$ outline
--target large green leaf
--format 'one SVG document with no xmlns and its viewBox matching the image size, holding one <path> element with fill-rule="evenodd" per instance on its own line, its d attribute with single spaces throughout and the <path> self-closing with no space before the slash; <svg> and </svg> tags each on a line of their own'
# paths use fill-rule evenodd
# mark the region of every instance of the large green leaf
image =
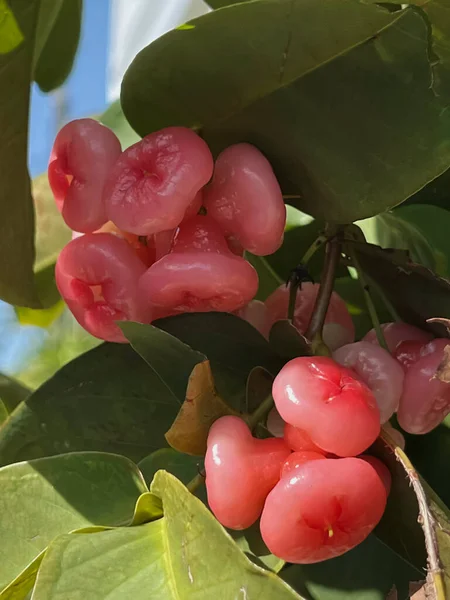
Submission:
<svg viewBox="0 0 450 600">
<path fill-rule="evenodd" d="M 131 128 L 123 112 L 119 101 L 114 101 L 100 117 L 99 119 L 104 125 L 108 127 L 116 134 L 120 141 L 123 149 L 124 149 L 137 142 L 142 138 Z"/>
<path fill-rule="evenodd" d="M 62 0 L 61 5 L 50 31 L 39 53 L 34 72 L 34 78 L 43 92 L 48 92 L 62 85 L 72 70 L 80 36 L 82 11 L 82 0 Z"/>
<path fill-rule="evenodd" d="M 6 420 L 11 412 L 17 407 L 19 403 L 23 401 L 30 395 L 31 391 L 20 383 L 0 373 L 0 425 Z"/>
<path fill-rule="evenodd" d="M 157 321 L 157 326 L 178 338 L 196 350 L 204 354 L 209 359 L 217 389 L 221 397 L 234 408 L 240 407 L 240 400 L 245 399 L 245 387 L 249 373 L 255 366 L 261 366 L 276 375 L 284 362 L 269 345 L 266 339 L 253 327 L 245 321 L 231 314 L 210 312 L 206 313 L 186 314 Z"/>
<path fill-rule="evenodd" d="M 216 153 L 231 143 L 244 141 L 255 143 L 271 161 L 285 194 L 303 194 L 298 206 L 307 212 L 330 221 L 347 222 L 371 216 L 400 203 L 446 169 L 450 161 L 448 97 L 436 95 L 430 84 L 428 25 L 417 11 L 407 10 L 396 13 L 354 0 L 259 0 L 235 5 L 208 14 L 192 21 L 192 27 L 173 31 L 155 41 L 138 55 L 125 75 L 122 91 L 122 107 L 133 128 L 143 135 L 167 125 L 180 124 L 200 129 Z"/>
<path fill-rule="evenodd" d="M 390 212 L 381 214 L 362 221 L 358 221 L 357 224 L 362 230 L 368 242 L 385 248 L 395 248 L 408 250 L 413 261 L 429 268 L 435 270 L 436 266 L 436 261 L 431 244 L 417 226 L 402 218 L 400 209 L 394 213 Z"/>
<path fill-rule="evenodd" d="M 0 464 L 81 450 L 92 450 L 119 453 L 137 461 L 155 450 L 166 445 L 164 434 L 173 422 L 184 398 L 181 394 L 182 386 L 186 385 L 192 369 L 192 359 L 187 364 L 181 359 L 174 365 L 167 363 L 161 371 L 152 370 L 130 346 L 116 344 L 103 344 L 71 362 L 21 404 L 0 431 Z M 173 389 L 181 396 L 174 398 Z M 167 377 L 170 377 L 170 390 L 167 384 Z M 165 339 L 166 334 L 160 332 Z"/>
<path fill-rule="evenodd" d="M 76 534 L 61 536 L 50 547 L 43 560 L 33 594 L 33 600 L 77 600 L 82 589 L 83 597 L 99 600 L 121 600 L 128 597 L 137 600 L 210 600 L 215 597 L 224 599 L 292 600 L 301 598 L 277 576 L 253 564 L 241 551 L 201 502 L 189 493 L 179 481 L 164 471 L 159 471 L 151 489 L 162 498 L 165 513 L 162 519 L 145 525 L 93 534 Z"/>
<path fill-rule="evenodd" d="M 24 41 L 23 35 L 13 14 L 6 1 L 7 0 L 0 0 L 0 11 L 1 15 L 0 24 L 0 54 L 5 54 L 13 50 Z"/>
<path fill-rule="evenodd" d="M 34 287 L 33 267 L 34 259 L 34 218 L 29 176 L 27 168 L 27 139 L 30 85 L 34 47 L 34 39 L 39 10 L 39 0 L 10 0 L 9 5 L 24 37 L 24 42 L 7 54 L 0 54 L 0 129 L 2 133 L 0 150 L 0 297 L 10 303 L 18 305 L 40 306 Z"/>
<path fill-rule="evenodd" d="M 135 504 L 140 494 L 146 492 L 146 486 L 138 469 L 132 462 L 122 456 L 97 453 L 75 453 L 7 466 L 0 469 L 0 487 L 2 491 L 0 497 L 0 535 L 2 542 L 0 546 L 0 591 L 36 558 L 57 535 L 92 525 L 115 526 L 129 522 L 132 518 Z"/>
<path fill-rule="evenodd" d="M 395 585 L 399 594 L 398 598 L 404 599 L 408 597 L 409 582 L 423 579 L 423 573 L 407 564 L 374 536 L 370 536 L 367 540 L 354 549 L 340 557 L 312 565 L 291 565 L 282 571 L 282 577 L 297 590 L 304 593 L 306 591 L 312 600 L 347 600 L 351 598 L 357 600 L 385 600 L 390 590 Z"/>
<path fill-rule="evenodd" d="M 449 277 L 450 275 L 450 238 L 448 234 L 450 230 L 450 212 L 442 208 L 431 205 L 413 204 L 415 205 L 402 206 L 395 210 L 395 214 L 397 214 L 405 221 L 411 224 L 421 231 L 431 246 L 434 254 L 436 265 L 436 270 L 439 275 Z"/>
</svg>

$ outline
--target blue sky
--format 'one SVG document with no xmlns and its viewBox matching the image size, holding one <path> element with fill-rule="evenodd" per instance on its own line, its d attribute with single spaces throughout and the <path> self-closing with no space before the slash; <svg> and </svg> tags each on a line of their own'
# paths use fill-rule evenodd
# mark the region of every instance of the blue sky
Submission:
<svg viewBox="0 0 450 600">
<path fill-rule="evenodd" d="M 101 113 L 106 107 L 106 70 L 107 62 L 110 4 L 109 0 L 84 0 L 84 11 L 80 44 L 73 71 L 64 86 L 67 105 L 67 120 Z M 0 301 L 0 372 L 11 375 L 21 370 L 26 363 L 35 356 L 47 335 L 46 330 L 32 326 L 22 326 L 18 323 L 14 308 Z M 49 155 L 57 127 L 55 108 L 55 97 L 51 94 L 43 94 L 35 84 L 32 89 L 29 140 L 29 165 L 31 176 L 34 177 L 46 171 Z"/>
</svg>

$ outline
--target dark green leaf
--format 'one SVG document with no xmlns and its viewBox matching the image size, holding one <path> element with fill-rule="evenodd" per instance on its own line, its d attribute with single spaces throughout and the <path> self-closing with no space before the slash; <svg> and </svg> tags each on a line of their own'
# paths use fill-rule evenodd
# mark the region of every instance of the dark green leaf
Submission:
<svg viewBox="0 0 450 600">
<path fill-rule="evenodd" d="M 200 129 L 215 153 L 232 143 L 246 141 L 258 146 L 271 161 L 285 194 L 303 194 L 297 206 L 306 212 L 329 221 L 348 222 L 373 215 L 400 203 L 449 167 L 450 151 L 447 143 L 450 127 L 450 113 L 446 109 L 448 97 L 436 95 L 430 85 L 431 75 L 428 59 L 428 27 L 421 15 L 411 9 L 393 13 L 377 6 L 351 1 L 258 0 L 231 6 L 196 19 L 188 31 L 175 30 L 157 40 L 138 55 L 125 76 L 122 91 L 122 106 L 133 128 L 143 135 L 167 125 L 180 124 Z"/>
<path fill-rule="evenodd" d="M 211 8 L 216 9 L 226 7 L 232 5 L 248 1 L 250 0 L 207 0 L 207 3 Z"/>
<path fill-rule="evenodd" d="M 397 250 L 389 251 L 369 244 L 355 243 L 353 245 L 362 268 L 380 287 L 388 299 L 396 309 L 402 319 L 423 328 L 428 328 L 438 336 L 446 337 L 446 328 L 438 324 L 427 324 L 426 320 L 433 317 L 450 317 L 450 282 L 436 275 L 428 269 L 410 261 L 406 253 Z"/>
<path fill-rule="evenodd" d="M 35 257 L 33 236 L 34 232 L 34 217 L 27 166 L 27 147 L 30 86 L 34 48 L 34 38 L 39 10 L 39 0 L 10 0 L 9 5 L 12 10 L 25 39 L 23 43 L 9 53 L 0 56 L 0 127 L 2 134 L 0 151 L 0 297 L 7 302 L 17 305 L 39 307 L 39 302 L 34 286 L 33 266 Z"/>
<path fill-rule="evenodd" d="M 258 291 L 255 297 L 258 300 L 264 301 L 272 292 L 276 290 L 283 281 L 271 267 L 266 257 L 256 256 L 246 252 L 245 257 L 253 266 L 258 273 L 259 283 Z"/>
<path fill-rule="evenodd" d="M 130 346 L 118 344 L 104 344 L 69 363 L 25 401 L 14 413 L 0 431 L 0 464 L 64 453 L 69 451 L 92 450 L 119 453 L 136 461 L 167 444 L 163 435 L 169 428 L 176 416 L 182 401 L 181 393 L 183 379 L 186 387 L 191 370 L 191 366 L 185 370 L 182 362 L 172 365 L 166 364 L 164 369 L 172 371 L 170 387 L 162 380 L 163 374 L 152 370 Z"/>
<path fill-rule="evenodd" d="M 391 588 L 395 585 L 398 591 L 398 599 L 406 599 L 408 596 L 409 582 L 423 579 L 423 572 L 415 569 L 406 563 L 374 536 L 370 536 L 367 540 L 343 556 L 320 563 L 311 565 L 291 565 L 282 571 L 281 576 L 298 591 L 308 596 L 313 600 L 346 600 L 353 598 L 360 600 L 385 600 Z"/>
<path fill-rule="evenodd" d="M 395 214 L 397 214 L 405 221 L 409 222 L 422 232 L 433 249 L 436 265 L 436 270 L 439 275 L 446 277 L 450 277 L 450 211 L 432 205 L 428 205 L 414 204 L 416 205 L 402 206 L 395 210 Z"/>
<path fill-rule="evenodd" d="M 202 464 L 202 460 L 197 457 L 190 456 L 179 452 L 171 448 L 164 448 L 154 452 L 140 461 L 138 465 L 146 481 L 150 483 L 158 470 L 163 470 L 167 471 L 176 477 L 185 484 L 186 484 L 197 475 Z"/>
<path fill-rule="evenodd" d="M 30 395 L 31 391 L 16 381 L 0 373 L 0 425 L 4 422 L 15 408 Z"/>
<path fill-rule="evenodd" d="M 245 397 L 245 388 L 248 375 L 255 366 L 262 366 L 273 374 L 277 374 L 283 362 L 270 347 L 266 339 L 253 327 L 245 321 L 233 315 L 226 313 L 213 313 L 206 313 L 186 314 L 157 321 L 157 326 L 178 338 L 193 348 L 204 354 L 209 360 L 217 389 L 221 397 L 233 408 L 238 408 Z"/>
<path fill-rule="evenodd" d="M 429 268 L 435 271 L 436 265 L 436 261 L 431 244 L 419 228 L 414 224 L 402 218 L 401 208 L 394 212 L 383 213 L 374 217 L 360 221 L 357 224 L 362 230 L 368 242 L 385 248 L 392 248 L 408 250 L 412 260 Z"/>
<path fill-rule="evenodd" d="M 142 138 L 131 128 L 123 112 L 119 101 L 114 101 L 101 116 L 99 121 L 108 127 L 116 134 L 120 141 L 123 149 L 124 149 L 137 142 Z"/>
<path fill-rule="evenodd" d="M 252 369 L 247 379 L 245 403 L 240 406 L 240 412 L 249 414 L 255 411 L 259 407 L 262 402 L 271 392 L 274 376 L 262 367 L 257 366 Z"/>
<path fill-rule="evenodd" d="M 286 320 L 276 321 L 270 330 L 269 341 L 274 350 L 287 361 L 300 356 L 307 356 L 312 354 L 312 350 L 305 337 L 301 335 L 299 331 L 294 327 L 290 321 Z"/>
<path fill-rule="evenodd" d="M 286 562 L 271 554 L 261 537 L 259 519 L 254 525 L 244 530 L 228 530 L 229 533 L 236 543 L 239 548 L 256 564 L 268 568 L 277 574 L 284 566 Z"/>
<path fill-rule="evenodd" d="M 33 77 L 43 92 L 48 92 L 62 85 L 71 72 L 79 42 L 81 26 L 82 10 L 82 0 L 62 0 L 61 6 L 50 32 L 39 54 Z"/>
<path fill-rule="evenodd" d="M 92 525 L 114 526 L 129 522 L 132 518 L 135 504 L 140 494 L 146 492 L 146 486 L 138 469 L 132 462 L 121 456 L 98 453 L 76 453 L 11 465 L 0 469 L 0 485 L 2 492 L 0 496 L 0 535 L 2 542 L 0 549 L 0 591 L 33 560 L 37 557 L 56 536 L 69 531 Z"/>
</svg>

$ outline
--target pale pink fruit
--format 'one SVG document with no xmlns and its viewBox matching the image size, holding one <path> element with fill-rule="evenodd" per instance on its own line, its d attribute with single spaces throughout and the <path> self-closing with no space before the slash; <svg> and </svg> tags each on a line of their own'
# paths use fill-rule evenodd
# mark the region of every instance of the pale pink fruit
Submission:
<svg viewBox="0 0 450 600">
<path fill-rule="evenodd" d="M 246 142 L 228 147 L 217 157 L 212 182 L 205 190 L 205 205 L 209 215 L 219 223 L 225 234 L 233 236 L 245 249 L 257 255 L 268 255 L 276 251 L 282 244 L 286 218 L 286 211 L 280 187 L 269 162 L 258 149 Z"/>
<path fill-rule="evenodd" d="M 427 332 L 407 323 L 399 322 L 382 323 L 381 327 L 385 340 L 390 352 L 393 352 L 401 342 L 408 340 L 420 341 L 425 343 L 431 340 L 433 336 Z M 363 340 L 374 344 L 378 344 L 376 333 L 374 329 L 372 329 L 364 336 Z"/>
<path fill-rule="evenodd" d="M 78 232 L 93 232 L 106 223 L 107 218 L 102 198 L 104 186 L 108 175 L 113 165 L 121 153 L 120 142 L 113 132 L 93 119 L 86 118 L 72 121 L 63 127 L 56 136 L 50 158 L 48 169 L 48 179 L 58 207 L 65 221 L 70 228 Z"/>
<path fill-rule="evenodd" d="M 354 456 L 363 452 L 374 442 L 380 431 L 380 416 L 375 397 L 368 387 L 352 372 L 328 357 L 297 357 L 285 365 L 275 379 L 272 390 L 273 397 L 278 411 L 285 422 L 303 430 L 320 449 L 340 456 Z"/>
<path fill-rule="evenodd" d="M 270 330 L 270 326 L 267 308 L 264 302 L 257 300 L 252 300 L 245 306 L 236 313 L 239 317 L 247 321 L 265 337 L 268 339 Z"/>
<path fill-rule="evenodd" d="M 229 249 L 220 228 L 210 217 L 200 215 L 182 223 L 178 230 L 172 251 L 150 267 L 141 279 L 140 286 L 142 295 L 163 314 L 216 311 L 232 312 L 242 307 L 252 299 L 258 289 L 258 276 L 253 267 L 244 259 L 233 254 Z"/>
<path fill-rule="evenodd" d="M 409 433 L 418 434 L 423 434 L 427 433 L 439 425 L 446 415 L 450 413 L 450 385 L 437 377 L 437 370 L 443 359 L 445 347 L 450 344 L 450 339 L 436 339 L 422 346 L 420 356 L 405 373 L 403 390 L 397 415 L 400 426 Z"/>
<path fill-rule="evenodd" d="M 284 436 L 284 430 L 285 424 L 278 412 L 276 408 L 272 408 L 267 417 L 266 426 L 269 432 L 275 437 L 280 437 L 280 438 Z"/>
<path fill-rule="evenodd" d="M 148 235 L 176 228 L 182 222 L 187 210 L 195 213 L 195 207 L 198 203 L 197 194 L 210 178 L 213 170 L 213 159 L 207 144 L 192 130 L 182 127 L 171 127 L 150 134 L 124 151 L 113 167 L 105 187 L 104 198 L 108 218 L 123 230 L 140 235 Z"/>
<path fill-rule="evenodd" d="M 399 363 L 405 371 L 409 369 L 420 357 L 420 353 L 422 349 L 426 342 L 415 340 L 406 340 L 399 343 L 395 349 L 392 354 L 393 356 Z"/>
<path fill-rule="evenodd" d="M 380 413 L 380 421 L 385 424 L 397 409 L 402 392 L 404 375 L 402 367 L 386 350 L 375 344 L 365 341 L 361 341 L 338 348 L 333 354 L 333 358 L 340 364 L 355 371 L 358 376 L 371 390 L 375 396 Z"/>
<path fill-rule="evenodd" d="M 319 562 L 341 555 L 358 545 L 371 533 L 382 517 L 386 503 L 386 493 L 385 488 L 376 470 L 367 462 L 358 458 L 311 460 L 286 473 L 268 495 L 262 513 L 260 525 L 262 537 L 270 551 L 276 556 L 288 562 L 303 564 Z"/>
<path fill-rule="evenodd" d="M 274 438 L 262 439 L 253 438 L 247 425 L 242 419 L 232 416 L 226 416 L 216 420 L 209 431 L 205 461 L 206 483 L 209 506 L 222 525 L 234 529 L 245 529 L 254 523 L 260 516 L 267 494 L 279 480 L 281 466 L 291 452 L 283 440 Z"/>
<path fill-rule="evenodd" d="M 353 342 L 355 334 L 354 325 L 345 303 L 336 292 L 332 293 L 326 316 L 323 337 L 325 343 L 332 350 L 349 343 Z M 293 323 L 300 333 L 305 333 L 312 315 L 320 284 L 313 284 L 306 281 L 297 292 Z M 279 320 L 286 319 L 288 314 L 289 290 L 284 284 L 277 289 L 265 301 L 269 316 L 270 325 Z"/>
<path fill-rule="evenodd" d="M 115 321 L 130 320 L 149 323 L 151 319 L 149 307 L 144 305 L 138 294 L 138 281 L 147 268 L 126 241 L 110 233 L 90 233 L 71 241 L 61 252 L 56 263 L 56 282 L 61 295 L 79 323 L 91 334 L 106 341 L 121 342 L 127 341 Z"/>
</svg>

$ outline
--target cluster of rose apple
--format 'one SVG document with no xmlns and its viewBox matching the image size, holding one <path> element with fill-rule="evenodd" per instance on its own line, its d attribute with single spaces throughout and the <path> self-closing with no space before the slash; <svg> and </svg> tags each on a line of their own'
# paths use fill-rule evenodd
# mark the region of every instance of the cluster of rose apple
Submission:
<svg viewBox="0 0 450 600">
<path fill-rule="evenodd" d="M 158 318 L 188 312 L 218 311 L 235 313 L 249 322 L 267 337 L 273 323 L 288 316 L 289 290 L 282 285 L 264 302 L 253 300 L 258 287 L 258 274 L 244 257 L 244 250 L 260 256 L 274 253 L 281 244 L 287 215 L 281 191 L 268 160 L 254 147 L 246 143 L 228 147 L 214 162 L 207 144 L 191 130 L 175 126 L 149 135 L 123 152 L 114 133 L 90 118 L 66 124 L 55 140 L 49 166 L 49 181 L 63 217 L 75 236 L 62 251 L 55 266 L 58 289 L 80 324 L 92 334 L 107 341 L 126 342 L 116 321 L 127 320 L 149 323 Z M 277 376 L 272 389 L 277 412 L 270 413 L 267 426 L 275 438 L 256 440 L 243 420 L 227 416 L 215 422 L 210 430 L 205 466 L 209 505 L 220 522 L 228 527 L 242 530 L 261 518 L 261 534 L 272 553 L 290 562 L 314 562 L 342 554 L 365 539 L 382 517 L 390 485 L 390 471 L 376 459 L 365 454 L 394 412 L 403 430 L 422 435 L 437 426 L 450 410 L 450 385 L 437 376 L 448 340 L 434 339 L 426 332 L 401 322 L 381 326 L 389 351 L 379 346 L 374 330 L 356 343 L 354 326 L 344 301 L 333 291 L 325 320 L 322 336 L 333 357 L 301 357 L 288 362 Z M 302 333 L 306 332 L 320 286 L 306 282 L 297 293 L 292 324 Z"/>
<path fill-rule="evenodd" d="M 273 253 L 282 243 L 286 217 L 286 211 L 279 185 L 268 161 L 256 148 L 248 144 L 230 146 L 214 161 L 207 144 L 192 130 L 181 127 L 171 127 L 149 135 L 123 152 L 114 133 L 91 118 L 70 122 L 58 133 L 53 147 L 48 170 L 49 179 L 56 201 L 67 224 L 77 235 L 61 252 L 56 265 L 56 281 L 61 294 L 80 324 L 92 334 L 107 341 L 126 342 L 116 321 L 131 320 L 147 323 L 161 317 L 187 312 L 217 311 L 234 312 L 246 307 L 258 291 L 257 271 L 243 257 L 244 249 L 261 256 Z"/>
</svg>

